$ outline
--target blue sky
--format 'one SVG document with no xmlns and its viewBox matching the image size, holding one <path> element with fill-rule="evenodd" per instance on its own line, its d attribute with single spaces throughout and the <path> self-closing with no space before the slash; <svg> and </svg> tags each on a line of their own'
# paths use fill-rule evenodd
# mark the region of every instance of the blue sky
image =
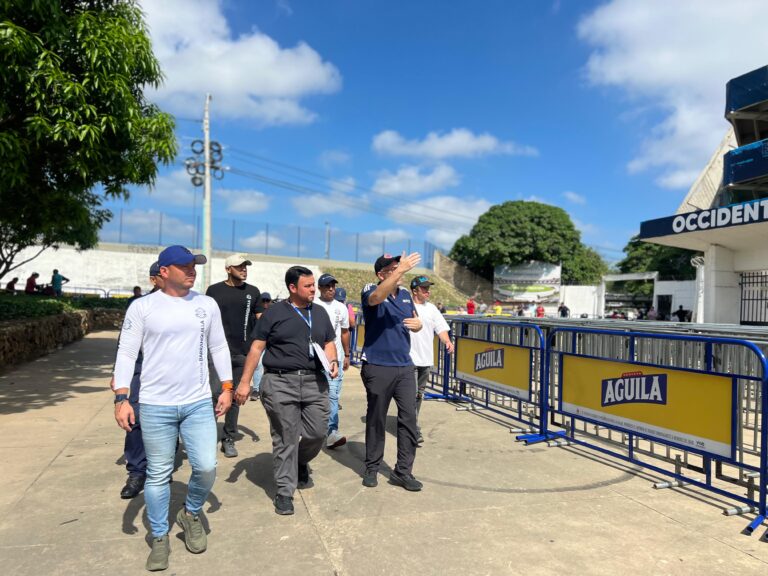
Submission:
<svg viewBox="0 0 768 576">
<path fill-rule="evenodd" d="M 110 204 L 117 216 L 102 238 L 191 243 L 200 209 L 200 190 L 192 187 L 182 165 L 192 140 L 200 137 L 205 92 L 211 92 L 212 137 L 224 146 L 225 177 L 214 185 L 214 238 L 218 247 L 263 252 L 322 257 L 326 221 L 332 230 L 332 257 L 366 260 L 383 250 L 420 249 L 425 239 L 446 250 L 491 205 L 515 199 L 536 200 L 565 208 L 586 242 L 614 262 L 641 221 L 672 214 L 729 127 L 723 118 L 725 81 L 765 64 L 768 42 L 752 15 L 765 12 L 759 1 L 563 0 L 408 1 L 340 0 L 143 0 L 154 47 L 167 78 L 164 86 L 150 97 L 178 118 L 179 163 L 163 169 L 154 191 L 136 190 L 129 201 Z M 162 235 L 158 236 L 159 211 L 164 213 Z"/>
</svg>

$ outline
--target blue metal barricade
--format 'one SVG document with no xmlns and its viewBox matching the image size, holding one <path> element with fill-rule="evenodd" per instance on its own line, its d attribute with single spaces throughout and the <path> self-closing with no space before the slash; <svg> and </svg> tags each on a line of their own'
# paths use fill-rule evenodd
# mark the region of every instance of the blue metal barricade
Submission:
<svg viewBox="0 0 768 576">
<path fill-rule="evenodd" d="M 674 478 L 673 482 L 656 484 L 660 488 L 692 484 L 747 505 L 725 511 L 735 513 L 757 512 L 757 517 L 746 529 L 751 533 L 766 517 L 766 417 L 768 366 L 763 352 L 753 342 L 729 338 L 579 328 L 556 328 L 548 335 L 547 358 L 551 400 L 541 415 L 563 430 L 558 433 L 573 442 Z M 529 443 L 553 437 L 545 432 L 541 437 L 523 437 Z"/>
</svg>

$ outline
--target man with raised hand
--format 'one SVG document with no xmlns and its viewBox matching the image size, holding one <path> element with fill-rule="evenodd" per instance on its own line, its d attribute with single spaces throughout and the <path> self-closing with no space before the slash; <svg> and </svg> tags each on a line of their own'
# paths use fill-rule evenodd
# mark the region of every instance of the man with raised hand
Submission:
<svg viewBox="0 0 768 576">
<path fill-rule="evenodd" d="M 139 399 L 143 440 L 147 458 L 147 478 L 144 489 L 147 512 L 151 531 L 151 551 L 146 563 L 147 571 L 166 570 L 170 551 L 169 528 L 170 476 L 172 472 L 177 439 L 180 434 L 192 469 L 184 506 L 175 517 L 183 529 L 186 548 L 193 553 L 203 553 L 207 547 L 207 536 L 201 520 L 203 506 L 216 479 L 216 417 L 225 414 L 230 407 L 232 386 L 230 356 L 218 306 L 213 299 L 191 290 L 196 278 L 195 264 L 205 264 L 206 256 L 193 254 L 182 246 L 174 245 L 163 250 L 158 257 L 162 290 L 135 301 L 127 311 L 121 332 L 114 373 L 116 398 L 115 418 L 121 428 L 129 432 L 135 422 L 134 410 L 128 401 L 135 364 L 139 351 L 144 352 Z M 214 412 L 209 381 L 208 352 L 226 393 L 221 394 Z"/>
<path fill-rule="evenodd" d="M 213 284 L 207 289 L 206 294 L 215 300 L 219 307 L 231 357 L 232 375 L 233 382 L 239 382 L 252 339 L 252 331 L 263 310 L 261 294 L 257 287 L 247 283 L 248 267 L 253 263 L 242 254 L 229 255 L 225 261 L 226 280 Z M 221 450 L 226 458 L 233 458 L 239 455 L 235 447 L 239 413 L 239 406 L 234 402 L 226 415 L 224 420 Z M 219 382 L 211 377 L 211 382 L 214 404 L 218 401 L 219 396 L 223 391 Z"/>
<path fill-rule="evenodd" d="M 410 333 L 420 331 L 422 327 L 409 291 L 401 286 L 404 275 L 420 262 L 420 255 L 416 253 L 406 256 L 404 252 L 402 256 L 382 255 L 375 261 L 374 270 L 379 280 L 378 284 L 367 284 L 361 292 L 362 308 L 366 330 L 363 351 L 363 363 L 361 374 L 367 395 L 365 471 L 362 485 L 373 488 L 378 485 L 377 474 L 384 455 L 386 418 L 392 397 L 397 405 L 397 463 L 390 475 L 390 483 L 401 486 L 410 491 L 420 491 L 423 485 L 412 474 L 417 442 L 417 422 L 414 389 L 414 367 L 410 355 Z"/>
<path fill-rule="evenodd" d="M 328 384 L 325 373 L 334 379 L 338 374 L 338 363 L 333 326 L 324 308 L 313 305 L 316 288 L 312 271 L 302 266 L 293 266 L 285 273 L 285 283 L 289 293 L 289 298 L 272 305 L 262 316 L 257 325 L 255 334 L 235 396 L 236 401 L 240 406 L 249 399 L 253 374 L 263 353 L 264 375 L 261 384 L 261 401 L 269 418 L 273 449 L 273 470 L 277 491 L 274 501 L 275 512 L 280 515 L 294 514 L 293 495 L 297 488 L 311 487 L 309 462 L 321 451 L 327 428 L 328 412 Z"/>
<path fill-rule="evenodd" d="M 345 445 L 347 438 L 339 433 L 339 402 L 342 389 L 343 373 L 349 368 L 350 354 L 350 339 L 348 311 L 346 305 L 335 299 L 337 280 L 331 274 L 322 274 L 317 282 L 320 298 L 315 302 L 320 306 L 324 307 L 329 316 L 336 335 L 335 342 L 339 367 L 338 376 L 334 378 L 329 378 L 329 409 L 328 430 L 326 440 L 326 448 L 333 449 Z"/>
<path fill-rule="evenodd" d="M 411 334 L 411 344 L 410 355 L 415 367 L 416 393 L 416 414 L 418 418 L 424 395 L 429 374 L 434 364 L 433 339 L 435 334 L 445 346 L 449 354 L 453 352 L 454 347 L 449 335 L 449 327 L 443 316 L 436 306 L 429 302 L 430 288 L 433 284 L 427 276 L 418 276 L 412 280 L 410 284 L 411 292 L 416 310 L 423 325 L 423 329 Z M 417 444 L 421 445 L 424 441 L 420 428 L 417 423 Z"/>
</svg>

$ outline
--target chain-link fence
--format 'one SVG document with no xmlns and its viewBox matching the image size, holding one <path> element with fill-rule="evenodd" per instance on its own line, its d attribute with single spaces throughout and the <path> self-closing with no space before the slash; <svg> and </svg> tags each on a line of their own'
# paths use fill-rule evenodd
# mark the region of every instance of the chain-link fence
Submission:
<svg viewBox="0 0 768 576">
<path fill-rule="evenodd" d="M 380 232 L 353 232 L 339 229 L 329 225 L 324 228 L 296 225 L 277 225 L 264 222 L 234 219 L 214 218 L 212 222 L 212 248 L 215 250 L 317 259 L 328 259 L 344 261 L 370 261 L 383 253 L 420 252 L 422 256 L 421 267 L 433 268 L 435 246 L 421 238 L 415 238 L 402 231 Z M 155 245 L 180 244 L 199 249 L 202 244 L 202 216 L 176 214 L 149 210 L 120 210 L 116 211 L 112 220 L 101 229 L 100 240 L 106 242 Z"/>
</svg>

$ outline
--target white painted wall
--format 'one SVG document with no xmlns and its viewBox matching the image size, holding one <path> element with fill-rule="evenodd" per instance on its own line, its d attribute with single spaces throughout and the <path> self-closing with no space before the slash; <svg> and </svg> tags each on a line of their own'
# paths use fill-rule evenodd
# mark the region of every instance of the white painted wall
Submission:
<svg viewBox="0 0 768 576">
<path fill-rule="evenodd" d="M 739 274 L 735 268 L 734 252 L 719 245 L 710 245 L 705 254 L 706 269 L 704 279 L 704 316 L 702 321 L 706 323 L 740 324 L 740 301 L 741 295 L 739 283 L 740 279 Z"/>
<path fill-rule="evenodd" d="M 591 318 L 598 316 L 597 307 L 599 286 L 579 286 L 561 285 L 560 296 L 561 300 L 570 310 L 571 317 L 579 318 L 582 314 L 586 314 Z"/>
<path fill-rule="evenodd" d="M 696 281 L 657 281 L 654 284 L 654 294 L 653 301 L 654 305 L 658 310 L 658 302 L 657 297 L 660 295 L 671 295 L 672 299 L 671 312 L 674 313 L 682 305 L 685 310 L 694 310 L 696 302 Z"/>
<path fill-rule="evenodd" d="M 26 279 L 34 272 L 40 273 L 39 283 L 49 283 L 54 268 L 71 280 L 63 286 L 65 292 L 81 288 L 129 292 L 137 285 L 148 291 L 151 287 L 148 276 L 150 266 L 156 260 L 160 250 L 152 247 L 129 245 L 112 245 L 107 248 L 79 252 L 70 247 L 63 247 L 58 250 L 47 249 L 40 256 L 4 277 L 4 283 L 17 275 L 20 279 L 17 288 L 23 289 Z M 260 261 L 253 259 L 253 264 L 249 269 L 248 282 L 258 287 L 260 291 L 270 293 L 272 297 L 288 297 L 284 281 L 285 271 L 298 262 Z M 212 257 L 212 283 L 223 281 L 226 277 L 224 262 L 228 254 L 224 253 Z M 17 260 L 22 260 L 34 254 L 36 250 L 27 248 Z M 313 263 L 303 264 L 318 276 L 321 268 Z M 201 273 L 198 266 L 198 282 L 194 289 L 200 290 Z"/>
</svg>

